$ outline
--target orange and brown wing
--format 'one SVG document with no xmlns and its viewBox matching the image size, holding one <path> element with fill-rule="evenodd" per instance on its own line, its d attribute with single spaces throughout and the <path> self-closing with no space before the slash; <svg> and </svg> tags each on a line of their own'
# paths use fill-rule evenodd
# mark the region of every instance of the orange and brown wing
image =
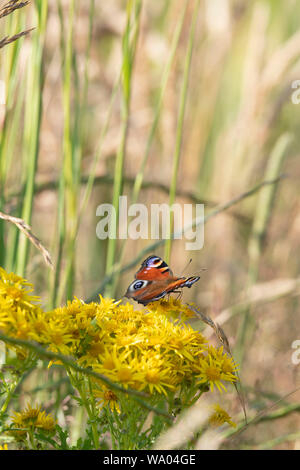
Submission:
<svg viewBox="0 0 300 470">
<path fill-rule="evenodd" d="M 161 281 L 156 282 L 143 280 L 136 280 L 129 286 L 125 295 L 127 298 L 132 298 L 139 303 L 146 305 L 150 302 L 162 298 L 166 293 L 163 286 L 161 285 Z"/>
<path fill-rule="evenodd" d="M 144 305 L 162 298 L 168 294 L 184 287 L 190 287 L 196 282 L 200 279 L 197 275 L 189 278 L 178 278 L 174 277 L 157 281 L 143 280 L 136 280 L 129 286 L 125 296 L 131 298 Z"/>
<path fill-rule="evenodd" d="M 147 259 L 143 261 L 141 267 L 135 276 L 136 279 L 157 281 L 164 280 L 173 276 L 173 274 L 168 265 L 159 257 L 155 255 L 150 255 Z"/>
<path fill-rule="evenodd" d="M 176 290 L 176 289 L 180 289 L 184 287 L 188 287 L 189 288 L 196 282 L 201 278 L 198 276 L 191 276 L 193 277 L 185 278 L 174 278 L 174 281 L 170 283 L 166 289 L 166 293 L 170 293 Z"/>
</svg>

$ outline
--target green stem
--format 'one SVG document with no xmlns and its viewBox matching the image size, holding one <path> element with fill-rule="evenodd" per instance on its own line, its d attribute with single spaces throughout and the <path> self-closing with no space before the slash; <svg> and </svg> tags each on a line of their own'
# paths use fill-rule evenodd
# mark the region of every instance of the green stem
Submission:
<svg viewBox="0 0 300 470">
<path fill-rule="evenodd" d="M 190 73 L 192 53 L 194 42 L 196 26 L 198 15 L 200 0 L 197 1 L 193 14 L 192 25 L 191 25 L 189 38 L 186 57 L 184 66 L 183 81 L 180 97 L 178 120 L 176 133 L 175 150 L 173 164 L 172 176 L 170 188 L 169 201 L 169 206 L 171 207 L 175 201 L 177 184 L 177 178 L 178 174 L 182 143 L 183 129 L 184 120 L 187 97 L 189 73 Z M 171 250 L 172 240 L 171 235 L 173 227 L 173 213 L 171 210 L 170 215 L 170 224 L 169 235 L 166 240 L 164 258 L 168 264 L 169 263 Z"/>
<path fill-rule="evenodd" d="M 111 439 L 112 443 L 112 450 L 117 450 L 118 446 L 117 445 L 117 441 L 115 438 L 114 420 L 112 414 L 111 410 L 110 410 L 109 406 L 107 406 L 104 408 L 104 412 L 109 426 Z"/>
<path fill-rule="evenodd" d="M 42 113 L 43 66 L 43 53 L 47 22 L 48 4 L 48 0 L 36 0 L 36 7 L 39 25 L 37 30 L 33 35 L 33 42 L 27 78 L 27 90 L 25 116 L 24 143 L 24 152 L 26 164 L 26 168 L 24 168 L 24 180 L 26 185 L 25 189 L 23 207 L 21 217 L 26 223 L 30 224 L 31 220 L 34 195 L 35 178 L 39 153 L 39 141 Z M 24 275 L 27 261 L 28 251 L 28 238 L 21 235 L 18 246 L 17 263 L 16 272 L 20 275 Z"/>
<path fill-rule="evenodd" d="M 33 428 L 31 427 L 28 431 L 28 433 L 29 441 L 33 450 L 37 450 L 37 449 L 34 438 Z"/>
<path fill-rule="evenodd" d="M 154 118 L 147 141 L 144 156 L 139 170 L 133 182 L 133 186 L 131 194 L 131 204 L 135 204 L 137 201 L 143 184 L 144 174 L 147 162 L 149 158 L 152 143 L 158 124 L 164 97 L 167 86 L 172 64 L 173 63 L 179 40 L 182 29 L 188 3 L 188 0 L 186 0 L 184 7 L 181 14 L 180 19 L 176 28 L 171 46 L 170 54 L 162 75 L 162 83 L 160 88 L 155 110 Z M 127 238 L 121 244 L 120 254 L 118 258 L 118 265 L 121 265 L 124 257 Z M 118 275 L 114 278 L 111 290 L 111 296 L 115 295 L 116 286 L 118 282 L 119 277 Z M 124 182 L 128 181 L 128 178 L 124 177 Z M 153 183 L 151 183 L 151 189 L 154 187 Z M 168 193 L 169 189 L 167 189 Z"/>
<path fill-rule="evenodd" d="M 73 235 L 76 218 L 77 197 L 74 176 L 74 156 L 72 142 L 71 119 L 71 100 L 72 78 L 72 53 L 74 26 L 75 10 L 75 0 L 71 0 L 70 4 L 68 33 L 65 47 L 64 68 L 63 96 L 64 122 L 63 155 L 64 153 L 63 172 L 65 187 L 65 209 L 66 231 L 66 240 L 67 258 L 74 268 L 75 258 L 74 260 Z M 72 298 L 73 292 L 73 277 L 74 269 L 71 269 L 67 280 L 66 293 L 67 299 Z M 58 303 L 61 302 L 62 293 L 60 292 Z"/>
<path fill-rule="evenodd" d="M 74 387 L 78 392 L 81 398 L 83 405 L 87 412 L 90 421 L 95 449 L 99 449 L 99 436 L 95 420 L 96 414 L 95 416 L 95 411 L 91 405 L 91 401 L 88 399 L 84 385 L 85 383 L 85 379 L 83 375 L 80 375 L 78 379 L 75 375 L 76 374 L 72 374 L 70 368 L 67 368 L 67 371 L 70 378 L 71 382 Z M 91 398 L 92 400 L 92 393 Z M 90 382 L 89 385 L 90 387 Z"/>
<path fill-rule="evenodd" d="M 4 402 L 0 410 L 0 422 L 7 409 L 15 391 L 17 387 L 21 380 L 19 381 L 14 383 L 10 388 L 8 392 Z"/>
<path fill-rule="evenodd" d="M 128 2 L 127 13 L 127 22 L 125 32 L 123 38 L 123 52 L 122 75 L 122 122 L 121 139 L 119 148 L 117 154 L 115 166 L 114 179 L 113 198 L 112 203 L 116 213 L 115 223 L 109 238 L 108 245 L 106 265 L 106 273 L 109 273 L 112 269 L 115 261 L 116 251 L 117 222 L 119 215 L 119 198 L 122 192 L 123 178 L 123 170 L 126 151 L 126 147 L 129 122 L 131 93 L 132 75 L 134 62 L 137 42 L 139 33 L 140 17 L 141 8 L 142 4 L 142 0 Z M 111 296 L 113 286 L 108 286 L 106 290 L 106 295 Z M 135 3 L 133 25 L 131 18 L 133 7 Z M 131 40 L 131 31 L 133 31 L 133 37 Z"/>
<path fill-rule="evenodd" d="M 247 288 L 249 288 L 257 282 L 258 278 L 260 261 L 264 244 L 264 240 L 268 225 L 272 212 L 277 185 L 272 185 L 263 189 L 258 196 L 258 200 L 257 207 L 253 223 L 252 232 L 248 246 L 249 260 Z M 269 180 L 278 178 L 285 158 L 287 154 L 287 149 L 291 142 L 291 134 L 285 133 L 277 141 L 271 154 L 266 168 L 265 179 Z M 236 341 L 236 352 L 235 356 L 241 368 L 246 348 L 254 333 L 254 323 L 251 324 L 251 310 L 249 306 L 242 313 Z"/>
</svg>

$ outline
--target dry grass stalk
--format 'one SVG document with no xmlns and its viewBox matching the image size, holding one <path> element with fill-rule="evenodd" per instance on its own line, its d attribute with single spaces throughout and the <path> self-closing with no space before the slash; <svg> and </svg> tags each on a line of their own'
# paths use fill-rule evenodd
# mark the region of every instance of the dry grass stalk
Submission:
<svg viewBox="0 0 300 470">
<path fill-rule="evenodd" d="M 0 1 L 0 18 L 7 16 L 12 13 L 16 10 L 24 7 L 29 4 L 29 0 L 23 1 L 15 0 L 11 0 L 9 1 Z M 31 28 L 31 29 L 26 30 L 16 34 L 10 37 L 7 36 L 0 40 L 0 49 L 13 42 L 26 35 L 34 29 L 35 28 Z"/>
<path fill-rule="evenodd" d="M 10 14 L 14 11 L 18 9 L 22 8 L 29 4 L 29 0 L 24 1 L 16 0 L 11 0 L 9 1 L 2 1 L 0 5 L 0 18 L 4 17 Z"/>
<path fill-rule="evenodd" d="M 218 322 L 218 325 L 222 325 L 237 314 L 244 308 L 250 305 L 255 306 L 259 306 L 269 302 L 273 302 L 282 298 L 289 296 L 297 296 L 300 292 L 300 277 L 293 279 L 276 279 L 266 282 L 256 284 L 245 290 L 241 295 L 237 303 L 221 311 L 216 318 Z M 208 328 L 204 332 L 205 336 L 209 337 L 212 335 L 212 331 Z M 213 326 L 207 322 L 206 322 L 209 326 Z M 205 320 L 201 317 L 204 322 Z M 200 312 L 198 312 L 199 316 Z"/>
<path fill-rule="evenodd" d="M 6 37 L 0 40 L 0 49 L 9 44 L 15 41 L 23 36 L 24 36 L 31 32 L 34 28 L 30 28 L 30 29 L 21 32 L 15 35 L 10 37 Z"/>
<path fill-rule="evenodd" d="M 224 331 L 219 324 L 214 322 L 209 316 L 205 315 L 194 306 L 188 303 L 188 307 L 205 323 L 211 327 L 214 331 L 219 341 L 223 346 L 226 352 L 233 358 L 231 350 L 228 339 Z M 241 383 L 238 372 L 236 370 L 235 374 L 237 378 L 237 383 L 234 383 L 235 388 L 240 402 L 243 410 L 246 423 L 247 423 L 247 418 L 245 402 L 244 394 L 243 393 Z"/>
<path fill-rule="evenodd" d="M 9 215 L 2 212 L 0 212 L 0 218 L 9 222 L 13 223 L 30 241 L 41 253 L 47 265 L 53 268 L 53 264 L 51 258 L 51 257 L 48 251 L 42 244 L 40 240 L 32 233 L 31 228 L 29 225 L 27 225 L 23 219 L 12 216 Z"/>
<path fill-rule="evenodd" d="M 288 415 L 296 411 L 299 412 L 299 404 L 297 403 L 288 404 L 277 410 L 278 411 L 269 412 L 275 408 L 278 408 L 278 405 L 294 394 L 300 391 L 300 387 L 297 387 L 288 393 L 282 396 L 277 400 L 269 406 L 263 409 L 254 415 L 247 423 L 243 425 L 239 425 L 235 430 L 230 430 L 228 434 L 223 436 L 228 440 L 236 437 L 245 431 L 251 426 L 259 423 L 265 421 L 274 420 Z"/>
</svg>

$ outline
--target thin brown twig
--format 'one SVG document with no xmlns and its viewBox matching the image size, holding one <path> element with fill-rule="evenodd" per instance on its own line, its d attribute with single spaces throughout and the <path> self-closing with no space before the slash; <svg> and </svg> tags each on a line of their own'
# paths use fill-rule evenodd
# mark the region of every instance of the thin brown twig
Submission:
<svg viewBox="0 0 300 470">
<path fill-rule="evenodd" d="M 210 200 L 197 196 L 193 191 L 189 191 L 179 188 L 176 193 L 177 197 L 187 198 L 196 204 L 204 204 L 208 207 L 215 207 L 220 204 L 216 201 Z M 143 181 L 142 185 L 142 189 L 146 190 L 149 189 L 153 189 L 158 190 L 164 193 L 169 194 L 170 189 L 168 185 L 158 181 Z M 59 184 L 59 180 L 51 180 L 35 185 L 35 194 L 41 193 L 45 191 L 54 190 L 58 188 Z M 95 175 L 94 182 L 95 185 L 110 185 L 114 182 L 113 176 L 107 174 Z M 246 224 L 249 224 L 253 221 L 247 215 L 235 210 L 232 210 L 227 214 Z M 20 198 L 21 192 L 15 192 L 8 195 L 9 206 L 15 207 L 18 203 L 18 199 Z M 135 178 L 128 176 L 124 176 L 124 184 L 133 185 L 135 181 Z M 80 182 L 83 186 L 88 183 L 89 176 L 84 174 L 81 178 Z"/>
<path fill-rule="evenodd" d="M 269 406 L 259 412 L 249 421 L 245 424 L 240 425 L 237 429 L 231 431 L 226 435 L 227 439 L 235 437 L 246 430 L 250 425 L 256 424 L 260 422 L 265 421 L 276 419 L 283 417 L 295 411 L 300 411 L 300 404 L 295 404 L 287 405 L 273 413 L 267 414 L 272 409 L 277 407 L 279 403 L 280 403 L 297 392 L 300 391 L 300 387 L 297 388 L 289 392 L 277 400 Z"/>
<path fill-rule="evenodd" d="M 12 216 L 4 213 L 0 211 L 0 218 L 4 220 L 14 224 L 30 241 L 41 253 L 47 265 L 53 268 L 53 265 L 49 251 L 45 248 L 39 239 L 32 233 L 31 228 L 23 219 Z"/>
<path fill-rule="evenodd" d="M 224 331 L 219 324 L 214 322 L 208 315 L 204 315 L 198 308 L 191 304 L 186 304 L 197 316 L 199 318 L 213 329 L 219 341 L 223 346 L 225 350 L 230 356 L 233 359 L 232 353 L 228 339 Z M 245 419 L 247 425 L 247 415 L 246 411 L 245 398 L 240 379 L 239 375 L 237 371 L 233 374 L 236 376 L 239 387 L 237 386 L 237 382 L 233 384 L 235 388 L 240 402 L 242 407 Z"/>
<path fill-rule="evenodd" d="M 257 284 L 241 294 L 239 301 L 231 306 L 223 310 L 217 315 L 216 319 L 220 325 L 222 325 L 238 314 L 244 309 L 250 306 L 259 306 L 267 303 L 272 302 L 291 295 L 298 295 L 300 286 L 300 277 L 293 279 L 277 279 Z M 212 331 L 207 328 L 203 334 L 209 337 Z"/>
</svg>

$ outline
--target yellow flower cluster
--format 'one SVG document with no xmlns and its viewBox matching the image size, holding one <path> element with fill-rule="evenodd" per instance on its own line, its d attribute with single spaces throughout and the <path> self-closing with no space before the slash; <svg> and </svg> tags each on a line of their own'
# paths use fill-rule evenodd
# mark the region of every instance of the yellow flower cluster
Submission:
<svg viewBox="0 0 300 470">
<path fill-rule="evenodd" d="M 51 434 L 55 432 L 56 423 L 52 416 L 44 411 L 41 411 L 41 407 L 32 408 L 28 403 L 27 407 L 21 412 L 14 412 L 12 419 L 12 426 L 17 429 L 9 431 L 18 439 L 22 439 L 26 437 L 28 431 L 33 431 L 42 430 L 47 433 Z"/>
<path fill-rule="evenodd" d="M 4 269 L 0 267 L 0 330 L 3 330 L 7 334 L 22 339 L 26 339 L 30 330 L 30 324 L 28 320 L 31 315 L 36 315 L 43 312 L 37 304 L 39 297 L 31 295 L 33 287 L 30 283 L 13 273 L 8 274 Z"/>
<path fill-rule="evenodd" d="M 221 391 L 225 389 L 225 383 L 236 381 L 234 360 L 221 348 L 213 348 L 201 334 L 184 321 L 193 316 L 193 312 L 186 306 L 175 300 L 155 302 L 148 305 L 147 309 L 135 310 L 131 304 L 100 297 L 100 303 L 87 304 L 76 298 L 65 306 L 45 313 L 36 303 L 38 299 L 30 295 L 32 286 L 20 278 L 1 269 L 0 274 L 0 329 L 11 336 L 36 341 L 55 352 L 73 356 L 81 367 L 88 367 L 125 387 L 129 387 L 152 394 L 166 394 L 177 391 L 184 384 L 200 384 L 212 389 L 216 386 Z M 97 393 L 102 403 L 114 407 L 116 402 L 115 395 L 109 390 L 101 386 Z M 99 384 L 94 380 L 96 390 Z"/>
</svg>

